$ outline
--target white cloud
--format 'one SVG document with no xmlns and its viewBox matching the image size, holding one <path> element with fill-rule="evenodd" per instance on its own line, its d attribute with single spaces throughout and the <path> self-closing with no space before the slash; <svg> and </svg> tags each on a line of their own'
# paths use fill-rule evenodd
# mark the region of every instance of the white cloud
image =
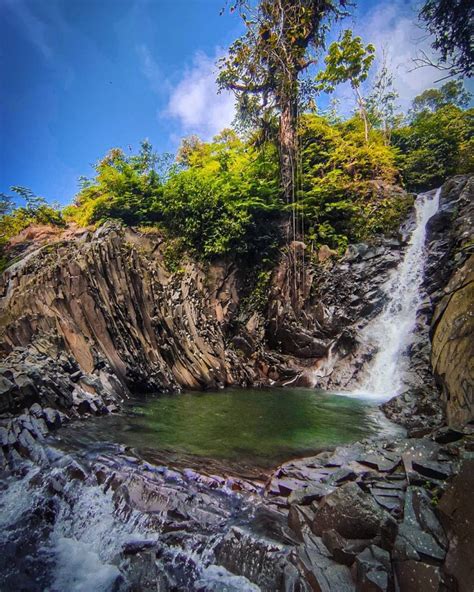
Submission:
<svg viewBox="0 0 474 592">
<path fill-rule="evenodd" d="M 139 58 L 142 72 L 148 81 L 152 90 L 158 94 L 162 93 L 167 88 L 167 82 L 162 74 L 161 70 L 148 48 L 144 43 L 135 47 Z"/>
<path fill-rule="evenodd" d="M 235 114 L 233 93 L 223 92 L 218 94 L 216 82 L 217 71 L 216 62 L 216 57 L 210 57 L 202 52 L 197 52 L 193 59 L 192 67 L 185 70 L 183 75 L 177 84 L 172 87 L 167 107 L 163 115 L 175 118 L 179 121 L 185 133 L 197 133 L 204 139 L 209 139 L 221 130 L 231 124 Z"/>
<path fill-rule="evenodd" d="M 378 57 L 373 70 L 375 70 L 384 50 L 386 52 L 388 64 L 393 72 L 395 85 L 399 93 L 399 101 L 402 108 L 406 109 L 414 97 L 427 88 L 431 87 L 444 75 L 432 67 L 425 67 L 414 70 L 415 65 L 413 61 L 422 50 L 429 55 L 434 55 L 430 46 L 431 41 L 418 25 L 417 12 L 414 7 L 400 1 L 390 2 L 382 2 L 375 8 L 367 20 L 357 25 L 356 30 L 366 43 L 374 43 Z"/>
<path fill-rule="evenodd" d="M 45 59 L 50 60 L 53 56 L 53 50 L 49 42 L 48 25 L 38 18 L 25 3 L 20 0 L 5 0 L 5 7 L 10 10 L 13 15 L 18 21 L 27 39 L 38 49 Z"/>
</svg>

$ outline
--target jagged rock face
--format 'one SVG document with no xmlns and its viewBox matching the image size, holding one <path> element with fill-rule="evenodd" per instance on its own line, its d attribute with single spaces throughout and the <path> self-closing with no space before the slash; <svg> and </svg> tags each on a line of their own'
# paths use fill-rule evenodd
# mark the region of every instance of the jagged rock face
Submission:
<svg viewBox="0 0 474 592">
<path fill-rule="evenodd" d="M 233 351 L 225 347 L 222 325 L 237 299 L 232 275 L 227 268 L 214 267 L 211 274 L 205 274 L 197 265 L 187 264 L 183 273 L 171 275 L 167 273 L 160 257 L 153 252 L 155 244 L 133 232 L 109 225 L 80 239 L 41 249 L 6 272 L 2 306 L 2 350 L 8 354 L 14 347 L 27 347 L 41 339 L 59 340 L 85 374 L 95 374 L 103 368 L 117 376 L 122 383 L 132 388 L 163 390 L 173 390 L 182 387 L 194 388 L 242 383 L 251 378 Z"/>
<path fill-rule="evenodd" d="M 33 375 L 40 364 L 53 383 L 59 375 L 66 393 L 78 392 L 88 380 L 88 391 L 109 404 L 96 382 L 117 380 L 125 387 L 136 390 L 172 391 L 181 388 L 201 388 L 234 385 L 297 383 L 315 385 L 314 374 L 325 380 L 335 369 L 326 363 L 334 351 L 344 355 L 353 350 L 356 323 L 363 323 L 380 309 L 384 296 L 377 288 L 397 261 L 400 244 L 396 241 L 382 241 L 370 248 L 365 245 L 353 246 L 340 264 L 327 260 L 320 268 L 304 260 L 303 243 L 293 243 L 285 253 L 273 273 L 266 309 L 262 312 L 248 311 L 244 313 L 239 309 L 243 280 L 235 266 L 227 263 L 214 264 L 205 268 L 192 261 L 184 262 L 182 271 L 172 274 L 165 269 L 159 241 L 113 224 L 108 224 L 95 232 L 78 233 L 35 250 L 30 246 L 25 257 L 7 270 L 1 281 L 0 349 L 3 353 L 3 366 L 19 374 Z M 34 398 L 20 385 L 7 383 L 5 387 L 15 399 L 15 408 L 46 398 L 48 404 L 53 404 L 55 387 L 40 389 L 40 396 Z M 85 377 L 77 387 L 68 377 L 78 371 Z M 67 401 L 56 401 L 59 407 L 70 408 L 70 396 Z M 37 357 L 49 358 L 48 364 L 38 362 Z M 19 357 L 18 348 L 23 348 L 23 358 Z"/>
<path fill-rule="evenodd" d="M 448 422 L 453 425 L 461 425 L 472 420 L 474 415 L 474 260 L 472 242 L 474 231 L 474 177 L 459 176 L 452 179 L 443 186 L 441 197 L 441 206 L 439 214 L 431 221 L 432 251 L 439 252 L 440 248 L 446 252 L 446 256 L 431 264 L 427 271 L 427 281 L 431 281 L 433 288 L 431 298 L 434 305 L 432 309 L 431 330 L 432 345 L 431 362 L 435 379 L 441 387 Z"/>
<path fill-rule="evenodd" d="M 443 396 L 445 400 L 448 423 L 462 425 L 474 419 L 474 256 L 471 256 L 466 262 L 453 276 L 445 289 L 445 295 L 437 307 L 434 322 L 432 353 L 432 363 L 435 374 L 442 387 Z"/>
<path fill-rule="evenodd" d="M 171 391 L 181 388 L 213 388 L 230 385 L 290 384 L 324 388 L 352 388 L 367 366 L 373 352 L 360 342 L 360 331 L 382 310 L 387 298 L 383 285 L 400 260 L 406 239 L 387 238 L 351 246 L 340 260 L 324 248 L 318 263 L 309 260 L 303 243 L 295 241 L 284 250 L 273 273 L 264 310 L 247 310 L 241 305 L 245 290 L 243 272 L 227 261 L 206 266 L 183 260 L 181 272 L 169 273 L 163 261 L 160 237 L 144 234 L 109 223 L 95 232 L 77 229 L 36 249 L 30 243 L 22 259 L 6 271 L 0 281 L 0 351 L 3 357 L 0 390 L 5 393 L 3 409 L 18 409 L 44 398 L 48 404 L 70 409 L 70 401 L 95 396 L 95 409 L 107 408 L 117 379 L 122 387 L 137 390 Z M 467 251 L 456 251 L 466 245 L 472 233 L 472 180 L 464 176 L 454 178 L 443 187 L 440 212 L 431 220 L 428 230 L 428 257 L 425 286 L 427 302 L 419 314 L 418 335 L 410 351 L 413 387 L 422 395 L 393 402 L 386 410 L 395 419 L 419 415 L 431 426 L 442 422 L 442 412 L 430 365 L 429 326 L 433 322 L 433 363 L 437 380 L 442 385 L 452 421 L 460 422 L 471 416 L 465 411 L 472 402 L 472 372 L 460 361 L 471 355 L 469 319 L 472 282 L 466 281 L 470 270 L 465 265 L 443 290 L 453 271 L 465 262 Z M 35 397 L 22 377 L 37 375 L 46 374 Z M 66 399 L 62 401 L 57 392 L 64 391 Z"/>
<path fill-rule="evenodd" d="M 387 297 L 381 288 L 388 278 L 390 272 L 399 262 L 403 243 L 395 238 L 378 238 L 372 245 L 362 244 L 351 245 L 344 257 L 337 259 L 330 257 L 316 265 L 304 260 L 300 243 L 293 243 L 283 257 L 274 274 L 266 315 L 266 341 L 273 351 L 281 354 L 300 372 L 291 384 L 325 388 L 344 388 L 355 378 L 364 361 L 365 352 L 360 353 L 358 335 L 361 329 L 382 310 Z"/>
</svg>

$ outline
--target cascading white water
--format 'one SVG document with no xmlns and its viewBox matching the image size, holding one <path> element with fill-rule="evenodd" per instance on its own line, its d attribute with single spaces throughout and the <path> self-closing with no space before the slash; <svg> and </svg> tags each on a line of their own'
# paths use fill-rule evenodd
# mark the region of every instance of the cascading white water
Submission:
<svg viewBox="0 0 474 592">
<path fill-rule="evenodd" d="M 415 205 L 415 225 L 402 261 L 393 273 L 385 287 L 389 300 L 382 313 L 367 327 L 364 340 L 375 346 L 377 351 L 368 373 L 367 379 L 359 391 L 383 399 L 388 399 L 400 392 L 403 386 L 403 374 L 406 369 L 406 360 L 403 355 L 411 342 L 416 323 L 416 315 L 423 298 L 420 290 L 424 273 L 426 227 L 429 220 L 438 210 L 440 189 L 418 195 Z"/>
</svg>

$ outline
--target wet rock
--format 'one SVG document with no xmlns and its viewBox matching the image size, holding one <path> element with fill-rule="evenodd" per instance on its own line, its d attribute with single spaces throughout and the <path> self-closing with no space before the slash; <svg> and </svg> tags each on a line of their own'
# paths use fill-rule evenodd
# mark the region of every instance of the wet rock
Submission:
<svg viewBox="0 0 474 592">
<path fill-rule="evenodd" d="M 401 514 L 404 501 L 404 492 L 398 489 L 390 488 L 378 487 L 378 482 L 376 485 L 370 488 L 370 493 L 378 504 L 384 509 L 397 516 Z"/>
<path fill-rule="evenodd" d="M 9 441 L 8 432 L 7 428 L 4 426 L 0 426 L 0 446 L 5 446 L 9 445 Z"/>
<path fill-rule="evenodd" d="M 265 590 L 275 590 L 284 589 L 284 566 L 286 553 L 285 548 L 280 545 L 267 540 L 255 538 L 251 533 L 237 527 L 232 527 L 226 535 L 218 544 L 215 549 L 216 562 L 234 574 L 245 577 Z"/>
<path fill-rule="evenodd" d="M 251 525 L 252 531 L 262 536 L 284 544 L 293 544 L 295 541 L 295 535 L 291 530 L 290 519 L 286 514 L 263 505 L 259 505 L 256 510 Z M 307 520 L 311 520 L 311 511 L 307 508 L 302 509 L 302 513 L 308 515 Z"/>
<path fill-rule="evenodd" d="M 440 568 L 436 566 L 419 561 L 409 560 L 395 563 L 395 572 L 397 587 L 402 592 L 441 592 L 441 587 L 442 581 Z"/>
<path fill-rule="evenodd" d="M 358 553 L 371 544 L 372 540 L 370 539 L 356 539 L 348 540 L 343 537 L 333 529 L 325 531 L 322 536 L 322 541 L 330 552 L 332 556 L 337 562 L 348 566 L 352 565 Z"/>
<path fill-rule="evenodd" d="M 6 469 L 8 464 L 7 460 L 2 449 L 0 447 L 0 470 L 2 470 L 2 471 Z"/>
<path fill-rule="evenodd" d="M 306 540 L 306 544 L 299 547 L 296 561 L 297 565 L 302 572 L 311 589 L 316 592 L 355 592 L 355 586 L 349 568 L 336 562 L 330 558 L 330 554 L 322 542 L 312 545 L 310 540 Z"/>
<path fill-rule="evenodd" d="M 312 524 L 314 520 L 314 512 L 307 507 L 292 505 L 290 508 L 288 516 L 288 524 L 289 526 L 297 536 L 299 540 L 303 540 L 303 533 L 310 529 Z"/>
<path fill-rule="evenodd" d="M 394 471 L 401 461 L 401 459 L 396 457 L 391 459 L 386 457 L 381 453 L 377 454 L 363 454 L 357 459 L 359 463 L 366 465 L 380 472 L 390 472 Z"/>
<path fill-rule="evenodd" d="M 312 484 L 304 489 L 298 489 L 291 492 L 288 498 L 288 504 L 308 505 L 315 500 L 319 500 L 330 493 L 334 492 L 334 487 L 323 483 L 318 484 Z"/>
<path fill-rule="evenodd" d="M 157 546 L 157 542 L 152 540 L 132 540 L 126 542 L 123 546 L 122 551 L 124 555 L 134 555 L 141 552 L 151 549 L 155 548 Z"/>
<path fill-rule="evenodd" d="M 409 487 L 406 494 L 404 517 L 403 522 L 399 525 L 393 553 L 394 557 L 399 560 L 422 560 L 441 563 L 444 559 L 446 554 L 447 539 L 443 529 L 432 509 L 429 496 L 423 488 Z"/>
<path fill-rule="evenodd" d="M 354 571 L 358 592 L 389 592 L 393 591 L 393 581 L 390 554 L 385 550 L 372 544 L 355 557 Z"/>
<path fill-rule="evenodd" d="M 357 484 L 351 482 L 343 485 L 334 492 L 325 497 L 316 511 L 313 526 L 313 532 L 317 535 L 321 535 L 324 531 L 333 529 L 342 536 L 349 539 L 370 539 L 380 534 L 382 528 L 393 521 L 387 513 L 383 511 L 371 496 L 363 492 Z"/>
<path fill-rule="evenodd" d="M 428 478 L 433 479 L 444 480 L 448 478 L 452 475 L 453 471 L 453 467 L 451 463 L 445 462 L 444 463 L 426 460 L 419 462 L 413 459 L 412 464 L 412 468 L 421 475 Z"/>
<path fill-rule="evenodd" d="M 332 485 L 334 484 L 338 485 L 345 482 L 355 480 L 357 476 L 355 472 L 350 469 L 345 467 L 341 467 L 341 468 L 337 470 L 327 479 L 327 483 Z"/>
<path fill-rule="evenodd" d="M 23 429 L 20 433 L 17 440 L 16 445 L 20 454 L 26 457 L 30 458 L 34 456 L 35 446 L 36 445 L 34 437 L 31 434 L 27 429 Z"/>
<path fill-rule="evenodd" d="M 447 532 L 449 540 L 449 547 L 445 563 L 445 571 L 456 579 L 459 592 L 469 592 L 474 580 L 474 563 L 472 559 L 473 541 L 474 507 L 472 496 L 474 489 L 474 460 L 468 460 L 463 463 L 459 473 L 452 481 L 438 504 L 438 509 L 441 520 Z"/>
<path fill-rule="evenodd" d="M 433 435 L 433 439 L 438 443 L 442 444 L 446 444 L 454 442 L 461 440 L 464 436 L 464 431 L 456 429 L 446 426 L 435 431 Z"/>
<path fill-rule="evenodd" d="M 46 423 L 49 428 L 56 428 L 60 427 L 61 423 L 61 416 L 58 410 L 53 409 L 49 408 L 45 408 L 43 411 L 43 418 L 45 419 Z"/>
</svg>

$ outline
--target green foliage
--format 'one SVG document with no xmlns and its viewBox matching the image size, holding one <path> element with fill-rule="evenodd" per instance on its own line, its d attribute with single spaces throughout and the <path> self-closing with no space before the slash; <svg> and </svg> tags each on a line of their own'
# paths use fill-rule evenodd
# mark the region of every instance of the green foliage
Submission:
<svg viewBox="0 0 474 592">
<path fill-rule="evenodd" d="M 365 239 L 378 232 L 389 232 L 395 228 L 411 203 L 400 198 L 400 194 L 389 190 L 397 177 L 394 151 L 384 143 L 383 134 L 374 131 L 371 143 L 366 144 L 360 119 L 355 119 L 333 126 L 323 117 L 306 114 L 301 121 L 302 180 L 298 203 L 299 212 L 303 215 L 307 226 L 307 240 L 313 241 L 317 245 L 326 244 L 341 251 L 345 249 L 349 241 Z"/>
<path fill-rule="evenodd" d="M 472 25 L 474 18 L 474 8 L 471 0 L 426 0 L 422 7 L 419 15 L 429 34 L 433 36 L 432 46 L 440 55 L 440 61 L 434 64 L 424 55 L 419 61 L 421 65 L 433 65 L 439 69 L 448 71 L 450 76 L 462 76 L 471 77 L 473 73 L 474 55 L 474 46 L 472 42 Z"/>
<path fill-rule="evenodd" d="M 10 189 L 19 195 L 26 203 L 24 206 L 16 207 L 13 197 L 3 193 L 0 194 L 0 271 L 4 270 L 10 262 L 5 247 L 9 240 L 31 225 L 35 224 L 59 226 L 64 226 L 64 220 L 60 212 L 56 209 L 50 206 L 43 197 L 37 196 L 29 189 L 21 186 L 14 186 Z"/>
<path fill-rule="evenodd" d="M 425 110 L 416 116 L 411 125 L 395 130 L 393 134 L 393 143 L 398 149 L 397 163 L 407 187 L 411 190 L 416 191 L 431 189 L 442 184 L 448 176 L 459 173 L 466 173 L 474 171 L 473 155 L 474 117 L 474 109 L 463 111 L 454 105 L 446 105 L 433 112 Z"/>
<path fill-rule="evenodd" d="M 143 141 L 138 155 L 126 156 L 121 149 L 112 149 L 95 167 L 97 175 L 93 180 L 82 180 L 82 189 L 76 197 L 75 204 L 64 209 L 64 214 L 67 219 L 75 221 L 82 225 L 86 225 L 100 223 L 110 218 L 119 220 L 128 225 L 137 225 L 151 223 L 158 221 L 157 204 L 162 194 L 162 187 L 171 167 L 169 154 L 160 158 L 154 153 L 149 142 Z"/>
<path fill-rule="evenodd" d="M 461 108 L 466 108 L 469 104 L 472 95 L 465 89 L 462 81 L 458 80 L 456 81 L 450 81 L 445 84 L 439 89 L 435 88 L 428 89 L 423 92 L 414 99 L 410 113 L 414 120 L 419 113 L 425 111 L 433 112 L 447 105 L 454 105 Z"/>
<path fill-rule="evenodd" d="M 243 297 L 240 303 L 240 310 L 245 317 L 254 312 L 262 312 L 268 301 L 270 287 L 272 274 L 272 269 L 265 269 L 271 261 L 266 261 L 263 268 L 260 267 L 250 272 L 247 278 L 246 287 L 248 291 L 247 295 Z"/>
<path fill-rule="evenodd" d="M 218 79 L 219 87 L 234 90 L 238 94 L 260 95 L 262 99 L 257 108 L 262 111 L 275 108 L 282 111 L 287 101 L 294 101 L 298 92 L 298 75 L 314 62 L 315 54 L 322 47 L 327 24 L 323 22 L 325 18 L 331 17 L 338 18 L 344 15 L 345 0 L 326 0 L 322 2 L 311 0 L 282 0 L 278 3 L 271 0 L 260 0 L 255 8 L 245 0 L 239 0 L 234 4 L 239 8 L 246 30 L 245 34 L 231 45 L 227 56 L 220 61 L 220 73 Z"/>
<path fill-rule="evenodd" d="M 258 151 L 244 144 L 233 132 L 224 131 L 213 143 L 199 143 L 188 155 L 189 168 L 173 173 L 163 188 L 163 194 L 159 204 L 160 215 L 164 226 L 172 236 L 181 238 L 186 248 L 199 257 L 210 258 L 221 255 L 230 254 L 244 256 L 262 255 L 277 244 L 276 221 L 280 207 L 278 192 L 277 156 L 274 147 L 269 145 Z"/>
<path fill-rule="evenodd" d="M 219 61 L 220 73 L 217 80 L 220 89 L 233 90 L 237 99 L 237 113 L 243 126 L 253 125 L 262 133 L 265 140 L 269 139 L 268 132 L 276 129 L 271 125 L 274 118 L 278 119 L 277 136 L 278 152 L 280 160 L 279 173 L 282 193 L 287 202 L 293 199 L 295 187 L 295 176 L 297 121 L 298 102 L 301 101 L 303 88 L 301 75 L 311 65 L 316 63 L 319 52 L 323 46 L 329 19 L 344 16 L 347 0 L 260 0 L 256 3 L 249 0 L 236 0 L 233 8 L 238 7 L 245 27 L 245 34 L 231 45 L 226 56 Z"/>
<path fill-rule="evenodd" d="M 333 92 L 338 84 L 349 81 L 353 88 L 358 88 L 367 79 L 370 68 L 375 57 L 375 48 L 371 43 L 364 47 L 361 37 L 352 37 L 352 30 L 345 30 L 342 37 L 341 41 L 333 42 L 330 46 L 325 60 L 326 68 L 318 74 L 317 80 L 320 84 L 320 89 L 329 92 Z"/>
<path fill-rule="evenodd" d="M 330 45 L 325 61 L 326 68 L 318 74 L 316 78 L 317 88 L 326 92 L 333 92 L 338 84 L 349 82 L 354 92 L 359 110 L 364 123 L 365 141 L 368 142 L 368 117 L 366 103 L 361 94 L 360 89 L 361 84 L 367 79 L 371 65 L 375 57 L 375 48 L 371 43 L 364 47 L 361 37 L 352 37 L 352 30 L 345 30 L 341 40 Z"/>
</svg>

